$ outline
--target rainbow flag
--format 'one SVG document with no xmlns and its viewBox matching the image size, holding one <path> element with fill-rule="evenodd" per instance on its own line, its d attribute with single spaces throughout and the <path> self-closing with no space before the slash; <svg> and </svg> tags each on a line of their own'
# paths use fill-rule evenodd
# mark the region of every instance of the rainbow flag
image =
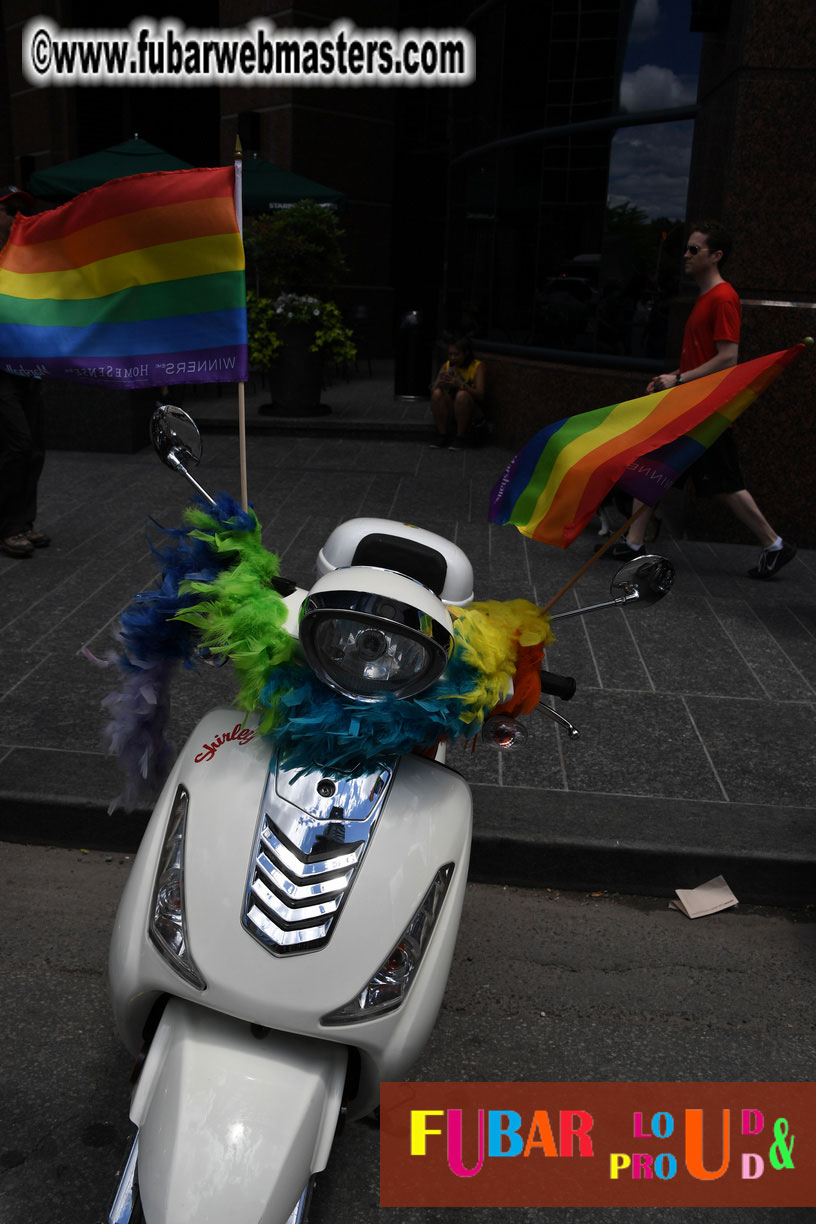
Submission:
<svg viewBox="0 0 816 1224">
<path fill-rule="evenodd" d="M 247 342 L 244 252 L 233 201 L 234 167 L 141 174 L 115 180 L 84 193 L 63 206 L 32 217 L 18 216 L 0 256 L 0 368 L 15 374 L 60 378 L 94 385 L 133 388 L 200 382 L 244 381 L 247 376 Z"/>
<path fill-rule="evenodd" d="M 655 505 L 673 482 L 757 397 L 805 348 L 804 342 L 791 348 L 749 361 L 675 387 L 555 422 L 534 436 L 514 458 L 492 490 L 489 517 L 492 522 L 515 525 L 524 536 L 565 548 L 580 534 L 615 483 L 645 503 Z"/>
</svg>

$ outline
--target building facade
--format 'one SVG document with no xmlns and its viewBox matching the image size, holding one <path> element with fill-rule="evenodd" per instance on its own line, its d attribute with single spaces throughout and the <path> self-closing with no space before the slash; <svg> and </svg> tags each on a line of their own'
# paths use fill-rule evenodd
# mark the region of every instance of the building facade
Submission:
<svg viewBox="0 0 816 1224">
<path fill-rule="evenodd" d="M 718 216 L 736 237 L 729 275 L 744 301 L 743 358 L 785 347 L 816 330 L 814 154 L 810 129 L 816 94 L 816 9 L 809 0 L 690 0 L 682 5 L 636 5 L 634 0 L 543 0 L 533 8 L 518 1 L 355 0 L 340 11 L 330 0 L 292 7 L 279 0 L 178 0 L 171 14 L 190 28 L 235 29 L 259 15 L 293 31 L 324 26 L 344 16 L 361 29 L 467 28 L 477 45 L 477 78 L 465 87 L 405 89 L 219 85 L 173 88 L 111 84 L 104 87 L 36 89 L 23 79 L 20 52 L 21 29 L 32 14 L 30 0 L 5 0 L 0 55 L 0 175 L 23 186 L 31 172 L 118 142 L 136 133 L 196 165 L 225 164 L 239 134 L 246 149 L 344 193 L 350 275 L 338 295 L 348 315 L 367 320 L 371 352 L 388 354 L 403 311 L 421 311 L 429 335 L 468 330 L 488 357 L 499 439 L 515 447 L 550 420 L 637 394 L 652 370 L 673 367 L 693 291 L 680 280 L 686 218 Z M 805 357 L 747 413 L 737 427 L 749 486 L 777 528 L 803 544 L 816 544 L 816 529 L 805 486 L 816 456 L 809 416 L 812 357 Z M 699 81 L 691 99 L 656 90 L 651 110 L 621 111 L 621 90 L 633 38 L 643 11 L 666 12 L 670 6 L 700 38 Z M 112 10 L 100 0 L 43 0 L 35 9 L 65 28 L 93 29 L 170 11 L 135 2 Z M 654 175 L 634 158 L 649 139 L 686 157 L 665 216 L 654 193 Z M 690 507 L 689 530 L 734 538 L 731 522 Z M 626 134 L 633 167 L 624 189 L 614 174 L 617 145 Z"/>
</svg>

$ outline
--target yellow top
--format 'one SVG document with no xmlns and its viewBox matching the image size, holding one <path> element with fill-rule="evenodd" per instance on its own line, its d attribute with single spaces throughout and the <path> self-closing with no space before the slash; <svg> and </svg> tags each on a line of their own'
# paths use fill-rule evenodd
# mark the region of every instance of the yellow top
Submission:
<svg viewBox="0 0 816 1224">
<path fill-rule="evenodd" d="M 474 358 L 472 362 L 467 366 L 453 366 L 450 361 L 446 361 L 444 369 L 446 373 L 452 373 L 467 385 L 473 387 L 475 384 L 477 371 L 482 364 L 480 360 Z"/>
</svg>

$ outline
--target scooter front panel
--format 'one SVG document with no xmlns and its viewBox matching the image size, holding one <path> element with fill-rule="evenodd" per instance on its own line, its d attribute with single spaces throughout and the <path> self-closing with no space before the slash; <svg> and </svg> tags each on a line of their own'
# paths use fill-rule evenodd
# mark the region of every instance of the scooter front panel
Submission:
<svg viewBox="0 0 816 1224">
<path fill-rule="evenodd" d="M 221 709 L 208 714 L 195 729 L 174 768 L 141 847 L 123 900 L 111 949 L 111 979 L 117 1024 L 129 1048 L 137 1051 L 146 1018 L 158 997 L 171 994 L 262 1026 L 326 1038 L 322 1017 L 346 1004 L 390 954 L 442 864 L 456 863 L 453 883 L 420 975 L 435 979 L 434 989 L 414 987 L 399 1010 L 363 1024 L 333 1029 L 329 1039 L 379 1050 L 385 1042 L 401 1058 L 415 1048 L 438 1006 L 447 971 L 435 968 L 450 958 L 466 874 L 470 835 L 471 806 L 468 787 L 456 773 L 418 756 L 401 758 L 379 796 L 361 798 L 363 819 L 336 820 L 307 813 L 303 793 L 291 806 L 279 844 L 303 866 L 301 844 L 316 857 L 303 877 L 293 879 L 284 865 L 276 865 L 263 848 L 272 875 L 263 884 L 281 905 L 318 906 L 334 899 L 310 891 L 326 879 L 320 865 L 355 854 L 368 824 L 364 858 L 358 865 L 340 864 L 335 882 L 354 865 L 355 876 L 344 885 L 342 912 L 327 939 L 309 955 L 275 955 L 243 925 L 248 883 L 258 861 L 265 800 L 274 773 L 268 741 L 223 735 L 235 712 Z M 202 993 L 186 983 L 159 954 L 147 934 L 152 890 L 175 787 L 184 784 L 190 796 L 184 852 L 184 895 L 190 952 L 207 986 Z M 310 776 L 313 789 L 325 776 L 319 772 Z M 324 915 L 311 915 L 315 925 L 324 925 Z M 336 794 L 320 797 L 339 807 Z M 343 807 L 353 807 L 342 792 Z"/>
</svg>

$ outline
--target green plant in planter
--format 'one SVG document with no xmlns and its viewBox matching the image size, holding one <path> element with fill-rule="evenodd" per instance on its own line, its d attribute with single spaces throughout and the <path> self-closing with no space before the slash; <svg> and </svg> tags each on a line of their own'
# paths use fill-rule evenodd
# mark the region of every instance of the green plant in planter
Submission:
<svg viewBox="0 0 816 1224">
<path fill-rule="evenodd" d="M 283 331 L 288 327 L 309 324 L 313 330 L 310 351 L 339 362 L 354 360 L 356 353 L 351 330 L 345 326 L 339 308 L 329 297 L 347 268 L 342 248 L 343 233 L 334 211 L 305 200 L 270 215 L 264 215 L 247 224 L 244 237 L 250 271 L 254 271 L 257 284 L 265 289 L 265 294 L 248 292 L 249 362 L 258 369 L 269 369 L 284 349 Z"/>
<path fill-rule="evenodd" d="M 312 349 L 340 363 L 354 361 L 357 354 L 352 331 L 344 323 L 340 310 L 334 302 L 325 300 L 322 304 Z"/>
<path fill-rule="evenodd" d="M 287 328 L 305 324 L 313 329 L 313 338 L 309 347 L 311 351 L 338 362 L 353 361 L 356 355 L 352 331 L 344 324 L 340 310 L 335 303 L 306 295 L 287 293 L 280 294 L 275 300 L 259 296 L 250 291 L 247 295 L 247 302 L 250 364 L 257 369 L 269 369 L 284 346 L 281 334 Z"/>
<path fill-rule="evenodd" d="M 312 294 L 321 299 L 329 298 L 346 271 L 346 262 L 342 247 L 344 235 L 333 209 L 323 207 L 312 201 L 303 200 L 294 205 L 248 221 L 245 226 L 244 241 L 250 271 L 255 273 L 259 284 L 270 298 L 277 298 L 281 293 L 304 295 Z"/>
<path fill-rule="evenodd" d="M 275 328 L 275 311 L 273 302 L 248 290 L 247 300 L 248 354 L 250 366 L 255 369 L 266 370 L 271 366 L 283 344 Z"/>
</svg>

